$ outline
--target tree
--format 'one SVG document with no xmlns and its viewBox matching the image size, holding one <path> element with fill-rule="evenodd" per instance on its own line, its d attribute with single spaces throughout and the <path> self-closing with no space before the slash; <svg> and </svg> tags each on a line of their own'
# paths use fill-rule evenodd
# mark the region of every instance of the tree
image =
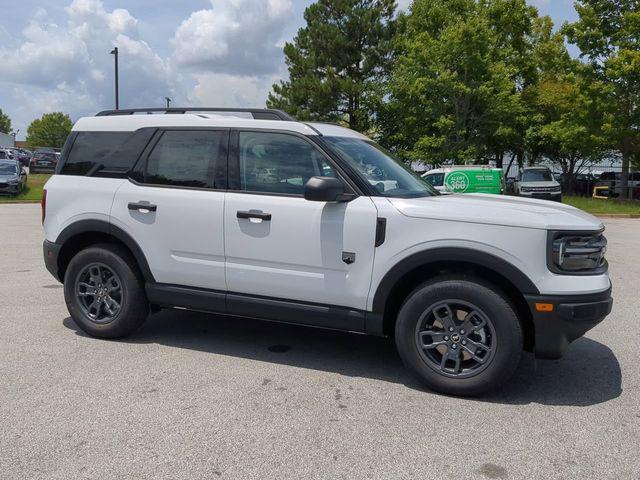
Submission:
<svg viewBox="0 0 640 480">
<path fill-rule="evenodd" d="M 67 137 L 70 134 L 73 124 L 69 116 L 60 112 L 49 113 L 43 114 L 41 118 L 32 121 L 27 130 L 27 143 L 32 147 L 43 147 L 62 148 Z"/>
<path fill-rule="evenodd" d="M 398 39 L 397 56 L 388 85 L 388 101 L 381 108 L 379 118 L 382 142 L 392 149 L 407 151 L 410 158 L 431 163 L 484 161 L 487 157 L 494 157 L 501 166 L 503 153 L 524 134 L 524 128 L 518 128 L 525 118 L 519 91 L 527 81 L 521 67 L 529 49 L 528 41 L 536 11 L 526 6 L 524 0 L 416 0 L 403 24 L 404 28 Z"/>
<path fill-rule="evenodd" d="M 594 81 L 602 83 L 603 103 L 606 107 L 603 122 L 603 129 L 612 148 L 619 151 L 622 156 L 622 173 L 621 185 L 623 192 L 628 193 L 628 174 L 631 162 L 640 157 L 640 2 L 636 0 L 578 0 L 575 4 L 579 18 L 577 22 L 565 25 L 563 29 L 569 41 L 577 45 L 581 52 L 581 56 L 588 64 L 590 73 Z"/>
<path fill-rule="evenodd" d="M 12 127 L 11 126 L 11 118 L 0 109 L 0 132 L 3 133 L 7 134 L 11 132 Z"/>
<path fill-rule="evenodd" d="M 395 0 L 320 0 L 306 8 L 304 15 L 307 25 L 299 30 L 293 42 L 285 44 L 284 51 L 290 79 L 273 85 L 273 92 L 268 95 L 267 106 L 284 110 L 302 120 L 309 119 L 332 121 L 345 121 L 353 130 L 364 131 L 369 129 L 372 105 L 378 92 L 377 85 L 385 74 L 390 52 L 390 43 L 395 28 L 393 18 L 395 7 Z"/>
</svg>

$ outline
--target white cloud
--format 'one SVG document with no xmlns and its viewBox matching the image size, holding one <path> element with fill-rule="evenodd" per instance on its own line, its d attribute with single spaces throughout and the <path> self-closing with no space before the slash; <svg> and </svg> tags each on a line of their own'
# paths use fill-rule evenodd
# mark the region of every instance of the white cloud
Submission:
<svg viewBox="0 0 640 480">
<path fill-rule="evenodd" d="M 282 60 L 281 38 L 283 29 L 292 14 L 293 8 L 290 0 L 229 0 L 225 2 L 215 0 L 211 0 L 212 8 L 195 12 L 179 26 L 171 42 L 174 49 L 173 59 L 179 67 L 200 71 L 221 72 L 233 74 L 268 74 L 278 71 Z"/>
<path fill-rule="evenodd" d="M 281 76 L 277 75 L 267 76 L 245 76 L 222 74 L 205 73 L 194 75 L 196 79 L 196 84 L 188 97 L 189 103 L 193 105 L 228 107 L 257 107 L 264 106 L 265 100 L 272 86 Z"/>
</svg>

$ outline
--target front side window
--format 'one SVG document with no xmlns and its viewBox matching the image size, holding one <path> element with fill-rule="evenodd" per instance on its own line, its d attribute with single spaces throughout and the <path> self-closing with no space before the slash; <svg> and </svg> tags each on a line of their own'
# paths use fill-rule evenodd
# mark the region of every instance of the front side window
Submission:
<svg viewBox="0 0 640 480">
<path fill-rule="evenodd" d="M 340 155 L 346 161 L 351 164 L 368 183 L 372 185 L 378 196 L 405 198 L 440 195 L 428 181 L 420 177 L 403 164 L 395 159 L 380 146 L 369 140 L 358 138 L 325 136 L 324 138 Z"/>
<path fill-rule="evenodd" d="M 164 132 L 148 157 L 145 176 L 145 183 L 161 185 L 206 188 L 215 188 L 215 167 L 217 162 L 226 160 L 226 142 L 227 132 L 207 130 L 193 131 L 171 130 Z"/>
<path fill-rule="evenodd" d="M 270 193 L 288 195 L 303 195 L 306 182 L 313 176 L 321 176 L 336 177 L 335 171 L 332 166 L 328 164 L 322 153 L 307 141 L 294 135 L 268 132 L 239 132 L 239 152 L 240 188 L 245 191 Z"/>
<path fill-rule="evenodd" d="M 441 186 L 439 187 L 443 186 L 444 182 L 444 173 L 437 173 L 433 174 L 429 174 L 424 177 L 432 186 L 436 187 Z"/>
</svg>

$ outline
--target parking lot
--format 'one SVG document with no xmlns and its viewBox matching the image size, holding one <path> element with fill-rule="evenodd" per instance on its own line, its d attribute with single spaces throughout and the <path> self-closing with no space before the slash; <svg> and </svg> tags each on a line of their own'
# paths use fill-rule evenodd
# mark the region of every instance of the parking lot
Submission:
<svg viewBox="0 0 640 480">
<path fill-rule="evenodd" d="M 0 257 L 0 479 L 152 478 L 191 479 L 408 478 L 545 478 L 637 478 L 640 471 L 640 372 L 636 366 L 639 345 L 640 219 L 606 219 L 615 304 L 612 314 L 586 337 L 576 342 L 562 361 L 535 361 L 527 355 L 507 388 L 489 397 L 475 400 L 444 397 L 425 390 L 406 374 L 389 340 L 227 317 L 213 317 L 191 312 L 165 311 L 154 315 L 135 336 L 120 342 L 95 340 L 80 333 L 67 313 L 61 287 L 45 270 L 41 256 L 40 210 L 38 205 L 0 205 L 1 252 Z"/>
</svg>

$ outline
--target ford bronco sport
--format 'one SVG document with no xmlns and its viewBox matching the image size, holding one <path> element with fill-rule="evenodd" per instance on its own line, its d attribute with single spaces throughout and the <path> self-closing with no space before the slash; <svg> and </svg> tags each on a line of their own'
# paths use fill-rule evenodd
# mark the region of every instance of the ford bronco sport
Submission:
<svg viewBox="0 0 640 480">
<path fill-rule="evenodd" d="M 605 318 L 612 306 L 602 224 L 590 215 L 569 206 L 540 200 L 489 195 L 442 195 L 365 136 L 337 125 L 299 122 L 276 110 L 175 109 L 107 111 L 78 121 L 66 143 L 55 175 L 47 182 L 41 209 L 45 234 L 44 257 L 47 268 L 64 286 L 64 296 L 71 316 L 83 331 L 98 338 L 121 338 L 137 330 L 151 312 L 161 308 L 176 308 L 259 318 L 392 337 L 406 367 L 432 389 L 449 394 L 477 395 L 502 385 L 516 369 L 523 350 L 533 351 L 538 357 L 559 358 L 569 344 Z"/>
</svg>

